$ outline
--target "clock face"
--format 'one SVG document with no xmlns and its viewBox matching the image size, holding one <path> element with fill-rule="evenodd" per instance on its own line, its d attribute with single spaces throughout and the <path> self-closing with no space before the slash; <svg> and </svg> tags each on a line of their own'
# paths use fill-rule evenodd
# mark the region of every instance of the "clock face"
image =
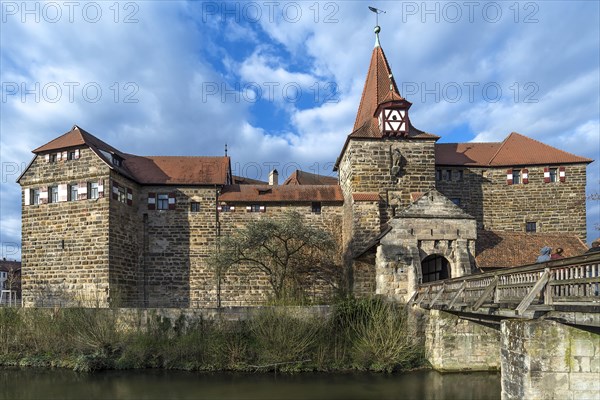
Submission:
<svg viewBox="0 0 600 400">
<path fill-rule="evenodd" d="M 388 132 L 401 133 L 405 133 L 407 130 L 407 114 L 406 110 L 392 109 L 384 109 L 382 114 L 380 114 L 379 121 L 379 126 L 381 130 L 383 126 L 383 131 Z"/>
</svg>

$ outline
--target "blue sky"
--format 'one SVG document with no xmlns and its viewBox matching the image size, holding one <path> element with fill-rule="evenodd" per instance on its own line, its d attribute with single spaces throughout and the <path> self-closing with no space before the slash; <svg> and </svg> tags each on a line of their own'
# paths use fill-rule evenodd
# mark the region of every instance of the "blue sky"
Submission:
<svg viewBox="0 0 600 400">
<path fill-rule="evenodd" d="M 411 120 L 418 128 L 442 136 L 441 142 L 501 141 L 513 130 L 578 155 L 600 160 L 600 10 L 598 1 L 416 2 L 409 1 L 205 2 L 141 1 L 119 2 L 1 2 L 0 49 L 2 96 L 0 107 L 0 156 L 3 170 L 0 192 L 0 227 L 3 257 L 20 258 L 20 188 L 14 181 L 32 157 L 31 150 L 78 125 L 125 152 L 143 155 L 222 155 L 227 142 L 235 174 L 263 178 L 274 165 L 284 177 L 296 168 L 331 175 L 331 167 L 353 125 L 374 42 L 374 17 L 367 4 L 387 11 L 379 16 L 381 43 L 403 95 L 412 102 Z M 588 201 L 588 240 L 600 236 L 600 200 Z M 588 167 L 588 194 L 599 193 L 600 169 L 597 160 Z"/>
</svg>

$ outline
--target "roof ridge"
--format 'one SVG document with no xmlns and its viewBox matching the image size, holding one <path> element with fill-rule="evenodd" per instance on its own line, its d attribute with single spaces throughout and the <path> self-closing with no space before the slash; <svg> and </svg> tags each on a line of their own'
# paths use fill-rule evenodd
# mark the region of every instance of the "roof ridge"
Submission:
<svg viewBox="0 0 600 400">
<path fill-rule="evenodd" d="M 491 165 L 494 159 L 498 156 L 499 152 L 503 149 L 505 145 L 508 140 L 515 132 L 511 132 L 501 143 L 498 149 L 489 161 L 487 165 Z"/>
<path fill-rule="evenodd" d="M 508 136 L 516 135 L 535 142 L 541 145 L 553 148 L 557 150 L 567 154 L 578 158 L 582 158 L 586 159 L 586 157 L 582 157 L 564 150 L 555 147 L 548 144 L 542 142 L 534 138 L 529 137 L 518 132 L 513 132 Z"/>
</svg>

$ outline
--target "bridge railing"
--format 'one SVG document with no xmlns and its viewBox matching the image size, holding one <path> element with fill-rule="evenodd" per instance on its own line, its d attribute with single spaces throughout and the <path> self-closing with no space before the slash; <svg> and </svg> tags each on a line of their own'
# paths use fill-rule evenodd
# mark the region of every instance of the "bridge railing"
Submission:
<svg viewBox="0 0 600 400">
<path fill-rule="evenodd" d="M 421 284 L 411 298 L 410 303 L 426 308 L 461 310 L 475 312 L 484 306 L 491 307 L 514 308 L 517 314 L 522 314 L 532 306 L 546 306 L 550 308 L 556 304 L 573 305 L 600 305 L 600 252 L 550 262 L 506 269 L 485 273 Z"/>
</svg>

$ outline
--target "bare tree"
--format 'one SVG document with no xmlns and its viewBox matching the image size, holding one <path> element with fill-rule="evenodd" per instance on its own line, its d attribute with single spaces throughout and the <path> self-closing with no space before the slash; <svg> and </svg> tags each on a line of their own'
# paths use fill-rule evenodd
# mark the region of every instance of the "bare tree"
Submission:
<svg viewBox="0 0 600 400">
<path fill-rule="evenodd" d="M 216 271 L 218 304 L 220 304 L 220 285 L 223 278 L 232 266 L 247 265 L 263 272 L 267 277 L 276 299 L 298 298 L 307 287 L 308 281 L 318 279 L 337 288 L 341 275 L 342 269 L 336 261 L 336 242 L 329 232 L 307 225 L 300 213 L 288 212 L 281 219 L 265 218 L 251 222 L 231 236 L 221 238 L 217 253 L 211 258 L 210 263 Z"/>
</svg>

